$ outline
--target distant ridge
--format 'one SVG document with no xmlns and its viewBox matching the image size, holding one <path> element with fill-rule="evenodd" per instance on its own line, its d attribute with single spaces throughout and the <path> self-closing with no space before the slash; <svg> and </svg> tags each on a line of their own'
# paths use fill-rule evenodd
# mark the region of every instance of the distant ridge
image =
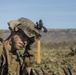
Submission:
<svg viewBox="0 0 76 75">
<path fill-rule="evenodd" d="M 43 33 L 42 31 L 42 37 L 41 41 L 45 43 L 50 42 L 65 42 L 72 41 L 76 41 L 76 29 L 48 29 L 48 32 L 47 33 Z"/>
</svg>

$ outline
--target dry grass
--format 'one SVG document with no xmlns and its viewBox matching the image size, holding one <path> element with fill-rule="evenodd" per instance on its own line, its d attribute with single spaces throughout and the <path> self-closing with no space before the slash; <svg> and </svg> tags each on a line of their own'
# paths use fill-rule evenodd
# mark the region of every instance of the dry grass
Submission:
<svg viewBox="0 0 76 75">
<path fill-rule="evenodd" d="M 37 54 L 36 50 L 35 48 L 35 58 L 36 56 L 35 62 L 33 66 L 33 69 L 36 69 L 40 74 L 41 75 L 42 75 L 41 67 L 43 69 L 46 75 L 65 75 L 63 69 L 63 68 L 67 70 L 69 67 L 70 69 L 71 70 L 73 75 L 75 75 L 76 73 L 76 59 L 75 61 L 76 57 L 76 54 L 71 55 L 71 53 L 74 53 L 70 50 L 65 50 L 67 49 L 63 50 L 63 49 L 58 50 L 52 49 L 53 50 L 49 49 L 50 50 L 45 49 L 41 49 L 41 63 L 39 64 L 37 64 L 37 56 L 36 52 Z"/>
</svg>

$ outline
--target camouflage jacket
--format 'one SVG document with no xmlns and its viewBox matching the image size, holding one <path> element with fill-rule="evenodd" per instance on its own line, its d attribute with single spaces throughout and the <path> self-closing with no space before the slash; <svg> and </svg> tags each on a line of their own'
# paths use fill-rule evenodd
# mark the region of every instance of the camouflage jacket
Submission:
<svg viewBox="0 0 76 75">
<path fill-rule="evenodd" d="M 28 53 L 29 55 L 27 57 L 26 55 L 24 59 L 21 55 L 22 53 L 23 55 L 23 51 L 19 51 L 14 53 L 8 51 L 6 47 L 6 45 L 4 41 L 2 43 L 0 40 L 0 75 L 23 75 L 22 72 L 24 71 L 24 67 L 27 67 L 32 65 L 34 58 L 33 54 L 30 54 L 32 52 L 28 51 Z M 26 75 L 26 74 L 25 73 L 25 75 Z"/>
<path fill-rule="evenodd" d="M 17 54 L 13 53 L 8 51 L 6 47 L 5 42 L 1 42 L 0 40 L 0 75 L 6 75 L 4 74 L 9 75 L 20 75 L 19 71 L 20 73 L 20 67 L 19 60 L 17 60 Z"/>
</svg>

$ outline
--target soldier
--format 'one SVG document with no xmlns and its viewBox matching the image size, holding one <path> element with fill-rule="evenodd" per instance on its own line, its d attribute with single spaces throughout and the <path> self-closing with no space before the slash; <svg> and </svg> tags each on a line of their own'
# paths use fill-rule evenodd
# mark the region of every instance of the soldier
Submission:
<svg viewBox="0 0 76 75">
<path fill-rule="evenodd" d="M 20 18 L 17 20 L 15 20 L 8 22 L 9 28 L 11 31 L 11 33 L 9 37 L 5 40 L 4 41 L 1 37 L 0 42 L 0 75 L 29 75 L 33 74 L 31 72 L 31 66 L 33 62 L 34 58 L 34 56 L 30 51 L 33 51 L 31 50 L 30 50 L 30 46 L 34 43 L 36 39 L 40 39 L 41 36 L 39 30 L 35 28 L 35 24 L 30 20 L 26 18 Z"/>
</svg>

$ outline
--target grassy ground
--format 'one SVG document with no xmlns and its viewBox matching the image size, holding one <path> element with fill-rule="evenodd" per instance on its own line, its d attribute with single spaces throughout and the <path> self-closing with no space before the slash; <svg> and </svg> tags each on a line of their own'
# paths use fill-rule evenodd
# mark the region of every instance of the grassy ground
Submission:
<svg viewBox="0 0 76 75">
<path fill-rule="evenodd" d="M 37 72 L 41 74 L 39 75 L 43 75 L 41 69 L 45 72 L 46 75 L 65 75 L 64 72 L 63 67 L 67 72 L 69 67 L 69 69 L 70 69 L 73 75 L 76 75 L 76 61 L 75 58 L 76 60 L 76 56 L 75 52 L 76 54 L 76 50 L 73 50 L 73 51 L 69 49 L 70 50 L 64 49 L 66 50 L 62 49 L 57 49 L 59 50 L 54 49 L 50 50 L 52 49 L 46 50 L 48 49 L 41 49 L 41 63 L 39 64 L 37 64 L 37 52 L 35 48 L 35 58 L 36 56 L 35 62 L 33 66 L 34 66 L 33 69 L 36 69 Z"/>
</svg>

